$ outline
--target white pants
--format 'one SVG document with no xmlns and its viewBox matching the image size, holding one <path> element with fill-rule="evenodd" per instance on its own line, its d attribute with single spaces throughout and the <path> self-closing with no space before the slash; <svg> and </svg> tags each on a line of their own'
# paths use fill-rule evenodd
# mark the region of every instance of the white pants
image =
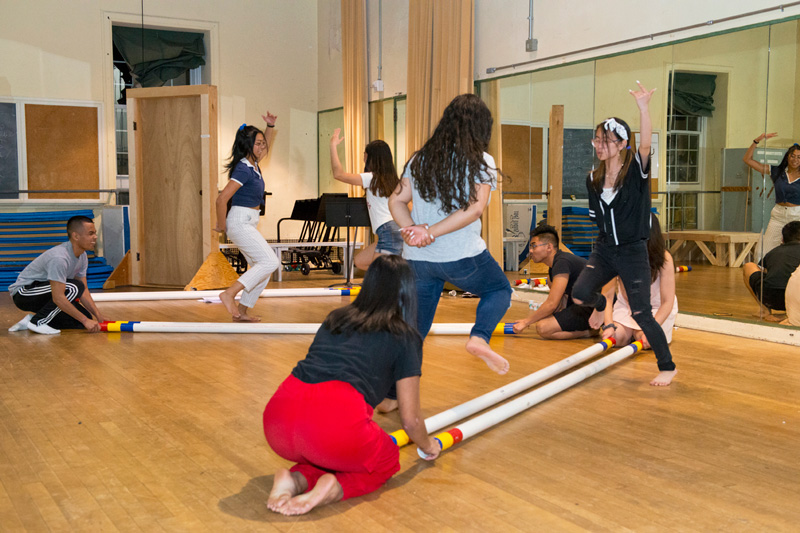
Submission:
<svg viewBox="0 0 800 533">
<path fill-rule="evenodd" d="M 787 316 L 790 324 L 796 326 L 800 326 L 800 267 L 798 267 L 791 276 L 788 282 L 785 293 L 785 300 Z"/>
<path fill-rule="evenodd" d="M 280 265 L 280 261 L 257 228 L 260 214 L 257 210 L 239 206 L 232 206 L 226 220 L 226 232 L 229 238 L 237 247 L 244 256 L 248 263 L 248 269 L 238 280 L 245 288 L 242 292 L 240 303 L 250 309 L 254 306 L 268 282 L 271 275 Z"/>
<path fill-rule="evenodd" d="M 782 230 L 785 225 L 792 221 L 800 221 L 800 206 L 782 206 L 777 204 L 772 208 L 770 219 L 763 238 L 763 250 L 759 257 L 762 257 L 782 243 Z"/>
</svg>

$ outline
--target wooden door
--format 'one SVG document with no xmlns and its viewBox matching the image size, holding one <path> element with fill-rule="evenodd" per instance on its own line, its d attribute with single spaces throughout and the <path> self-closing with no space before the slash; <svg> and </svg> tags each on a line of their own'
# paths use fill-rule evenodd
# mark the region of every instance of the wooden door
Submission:
<svg viewBox="0 0 800 533">
<path fill-rule="evenodd" d="M 139 107 L 138 136 L 141 149 L 141 205 L 141 230 L 145 237 L 140 243 L 139 250 L 144 284 L 182 286 L 189 282 L 203 262 L 203 213 L 201 153 L 201 104 L 199 95 L 185 97 L 153 98 L 140 99 Z"/>
</svg>

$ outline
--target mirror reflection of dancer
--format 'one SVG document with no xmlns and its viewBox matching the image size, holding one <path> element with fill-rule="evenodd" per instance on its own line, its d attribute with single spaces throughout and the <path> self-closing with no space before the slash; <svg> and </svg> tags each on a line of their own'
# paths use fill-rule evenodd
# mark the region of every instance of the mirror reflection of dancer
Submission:
<svg viewBox="0 0 800 533">
<path fill-rule="evenodd" d="M 496 189 L 497 171 L 493 158 L 485 152 L 490 139 L 493 120 L 490 111 L 477 95 L 465 94 L 456 97 L 446 108 L 440 121 L 431 137 L 406 165 L 400 184 L 388 202 L 395 221 L 401 226 L 405 242 L 404 257 L 409 260 L 416 279 L 419 309 L 418 324 L 423 339 L 430 330 L 445 281 L 480 297 L 476 313 L 476 321 L 466 345 L 467 352 L 480 358 L 496 373 L 505 374 L 509 368 L 509 362 L 490 348 L 489 341 L 494 330 L 510 306 L 511 289 L 507 277 L 489 253 L 481 236 L 481 216 L 489 200 L 491 190 Z M 407 204 L 413 199 L 413 206 L 410 212 Z"/>
<path fill-rule="evenodd" d="M 776 137 L 777 133 L 762 134 L 755 138 L 745 154 L 743 160 L 747 165 L 762 174 L 769 174 L 774 185 L 776 205 L 771 210 L 770 219 L 764 234 L 763 240 L 762 251 L 759 255 L 763 257 L 770 251 L 780 245 L 782 241 L 782 228 L 791 221 L 800 221 L 800 146 L 796 142 L 787 150 L 780 164 L 776 168 L 768 164 L 763 164 L 753 159 L 754 151 L 761 140 Z"/>
<path fill-rule="evenodd" d="M 368 209 L 372 228 L 379 239 L 355 256 L 354 263 L 357 268 L 365 271 L 374 259 L 383 254 L 401 255 L 402 251 L 403 239 L 398 225 L 393 219 L 388 207 L 388 199 L 399 183 L 390 148 L 383 140 L 374 140 L 365 147 L 364 157 L 365 165 L 364 172 L 360 174 L 346 173 L 343 168 L 339 159 L 337 147 L 344 140 L 340 135 L 341 129 L 336 128 L 330 141 L 330 150 L 331 164 L 334 178 L 345 183 L 365 188 Z"/>
<path fill-rule="evenodd" d="M 267 154 L 272 142 L 276 117 L 268 113 L 264 118 L 267 124 L 267 135 L 254 126 L 243 124 L 237 131 L 230 160 L 226 166 L 230 179 L 215 201 L 217 218 L 215 231 L 224 232 L 242 253 L 248 262 L 248 270 L 229 288 L 220 294 L 220 298 L 235 322 L 257 322 L 261 317 L 249 315 L 248 310 L 255 306 L 271 275 L 280 265 L 280 261 L 257 228 L 261 211 L 264 206 L 265 184 L 258 164 Z M 242 295 L 238 307 L 234 297 L 241 291 Z M 231 207 L 226 218 L 226 206 L 231 199 Z"/>
<path fill-rule="evenodd" d="M 650 269 L 647 248 L 651 220 L 650 213 L 651 206 L 649 181 L 650 151 L 652 129 L 649 111 L 649 102 L 655 89 L 648 90 L 638 82 L 639 90 L 631 92 L 639 109 L 641 142 L 637 153 L 631 147 L 631 130 L 625 122 L 618 118 L 610 118 L 597 125 L 592 143 L 600 163 L 588 176 L 589 214 L 599 228 L 599 234 L 587 266 L 578 278 L 573 290 L 573 300 L 590 305 L 600 312 L 605 309 L 606 299 L 601 292 L 602 287 L 616 276 L 620 278 L 629 300 L 633 317 L 645 335 L 656 355 L 660 372 L 649 384 L 656 386 L 668 386 L 677 373 L 664 332 L 653 317 L 650 300 Z"/>
<path fill-rule="evenodd" d="M 267 505 L 270 510 L 286 515 L 303 514 L 318 506 L 366 494 L 378 489 L 400 468 L 398 445 L 372 418 L 373 409 L 385 396 L 391 386 L 396 384 L 402 428 L 427 456 L 427 460 L 435 459 L 441 450 L 437 441 L 428 435 L 420 407 L 419 386 L 421 371 L 422 340 L 415 328 L 416 305 L 413 275 L 407 262 L 398 255 L 382 255 L 377 258 L 366 272 L 361 290 L 353 303 L 330 313 L 317 333 L 305 359 L 299 362 L 290 375 L 279 387 L 265 408 L 263 418 L 265 435 L 269 444 L 278 455 L 296 463 L 291 469 L 281 469 L 276 473 Z"/>
</svg>

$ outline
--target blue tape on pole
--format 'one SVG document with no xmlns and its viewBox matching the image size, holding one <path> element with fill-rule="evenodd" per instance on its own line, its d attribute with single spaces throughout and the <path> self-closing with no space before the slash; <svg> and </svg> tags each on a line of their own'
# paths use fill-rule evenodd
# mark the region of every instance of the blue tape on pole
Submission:
<svg viewBox="0 0 800 533">
<path fill-rule="evenodd" d="M 513 323 L 505 323 L 504 326 L 504 334 L 514 334 Z"/>
<path fill-rule="evenodd" d="M 130 321 L 120 325 L 120 331 L 133 332 L 134 330 L 134 325 L 140 323 L 137 321 Z"/>
</svg>

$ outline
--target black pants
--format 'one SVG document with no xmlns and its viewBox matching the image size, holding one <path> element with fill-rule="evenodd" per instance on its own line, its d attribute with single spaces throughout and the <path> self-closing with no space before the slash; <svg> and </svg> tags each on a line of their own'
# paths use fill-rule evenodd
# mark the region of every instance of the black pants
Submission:
<svg viewBox="0 0 800 533">
<path fill-rule="evenodd" d="M 21 310 L 36 313 L 30 321 L 37 325 L 47 325 L 56 329 L 83 329 L 83 324 L 62 310 L 53 302 L 50 281 L 38 281 L 21 288 L 13 297 L 14 304 Z M 82 314 L 91 319 L 92 315 L 80 305 L 79 300 L 85 289 L 83 282 L 73 279 L 67 279 L 65 286 L 65 296 Z"/>
<path fill-rule="evenodd" d="M 605 244 L 598 241 L 589 259 L 587 267 L 582 271 L 573 288 L 573 299 L 579 300 L 595 308 L 601 308 L 605 300 L 601 292 L 602 287 L 616 276 L 619 276 L 625 289 L 633 317 L 646 337 L 656 356 L 659 370 L 666 371 L 675 370 L 675 365 L 664 332 L 653 316 L 650 300 L 650 268 L 647 250 L 647 241 L 642 241 L 618 246 Z"/>
</svg>

